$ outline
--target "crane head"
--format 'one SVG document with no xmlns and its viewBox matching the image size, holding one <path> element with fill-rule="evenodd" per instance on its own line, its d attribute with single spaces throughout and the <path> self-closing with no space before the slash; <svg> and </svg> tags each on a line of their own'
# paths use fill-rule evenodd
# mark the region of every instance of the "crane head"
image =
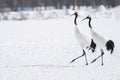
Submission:
<svg viewBox="0 0 120 80">
<path fill-rule="evenodd" d="M 82 21 L 86 19 L 91 19 L 91 17 L 89 15 L 82 20 Z"/>
<path fill-rule="evenodd" d="M 75 14 L 71 14 L 73 15 L 78 16 L 78 12 L 73 13 Z"/>
</svg>

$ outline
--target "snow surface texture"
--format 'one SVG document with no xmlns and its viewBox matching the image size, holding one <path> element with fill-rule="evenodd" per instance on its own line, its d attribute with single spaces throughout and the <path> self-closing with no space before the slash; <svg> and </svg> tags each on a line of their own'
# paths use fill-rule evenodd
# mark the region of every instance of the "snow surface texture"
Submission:
<svg viewBox="0 0 120 80">
<path fill-rule="evenodd" d="M 100 18 L 96 18 L 96 15 L 98 15 L 102 16 L 100 14 L 92 15 L 94 13 L 91 13 L 91 14 L 93 18 L 92 21 L 92 25 L 95 31 L 96 31 L 102 35 L 106 36 L 111 39 L 115 42 L 115 50 L 113 54 L 111 56 L 109 52 L 105 51 L 104 60 L 104 66 L 101 66 L 101 59 L 97 60 L 95 63 L 91 64 L 90 63 L 93 59 L 100 55 L 100 52 L 98 48 L 95 53 L 91 53 L 90 51 L 87 51 L 87 56 L 89 63 L 88 67 L 87 65 L 86 67 L 84 57 L 77 60 L 74 63 L 70 64 L 70 61 L 74 58 L 80 56 L 78 55 L 82 55 L 82 51 L 80 46 L 77 42 L 75 38 L 74 31 L 73 16 L 69 16 L 66 18 L 55 19 L 41 20 L 18 21 L 1 21 L 0 24 L 0 80 L 120 80 L 120 56 L 119 51 L 120 45 L 119 30 L 120 22 L 118 19 L 114 18 L 108 18 L 104 17 Z M 86 21 L 79 21 L 81 20 L 81 16 L 79 16 L 78 27 L 84 31 L 89 33 L 88 23 L 87 19 Z"/>
</svg>

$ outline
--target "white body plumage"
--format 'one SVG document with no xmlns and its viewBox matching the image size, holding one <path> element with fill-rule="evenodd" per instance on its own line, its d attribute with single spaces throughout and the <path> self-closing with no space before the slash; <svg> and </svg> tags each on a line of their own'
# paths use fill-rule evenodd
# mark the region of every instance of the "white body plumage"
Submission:
<svg viewBox="0 0 120 80">
<path fill-rule="evenodd" d="M 91 36 L 88 34 L 84 32 L 79 30 L 77 26 L 75 26 L 75 35 L 76 39 L 79 43 L 82 49 L 86 49 L 85 48 L 90 46 L 91 40 Z"/>
<path fill-rule="evenodd" d="M 106 42 L 108 41 L 107 38 L 104 37 L 95 32 L 93 29 L 90 29 L 90 32 L 93 39 L 99 47 L 100 48 L 106 47 L 105 46 Z"/>
</svg>

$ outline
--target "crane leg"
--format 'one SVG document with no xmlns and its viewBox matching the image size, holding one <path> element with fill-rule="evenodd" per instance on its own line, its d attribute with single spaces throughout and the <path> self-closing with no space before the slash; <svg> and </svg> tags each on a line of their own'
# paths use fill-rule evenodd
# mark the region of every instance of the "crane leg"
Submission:
<svg viewBox="0 0 120 80">
<path fill-rule="evenodd" d="M 86 54 L 86 53 L 83 49 L 83 54 L 85 55 L 86 65 L 88 65 Z"/>
<path fill-rule="evenodd" d="M 103 58 L 104 52 L 102 48 L 101 51 L 101 55 L 94 59 L 91 63 L 95 63 L 94 62 L 101 57 L 101 65 L 105 65 L 103 63 Z"/>
<path fill-rule="evenodd" d="M 101 58 L 102 64 L 100 65 L 104 65 L 103 62 L 103 58 L 104 52 L 101 48 L 101 56 L 102 54 Z"/>
<path fill-rule="evenodd" d="M 87 66 L 88 64 L 86 54 L 86 53 L 83 49 L 83 54 L 80 56 L 79 56 L 71 61 L 70 63 L 72 63 L 76 60 L 84 56 L 85 56 L 86 64 Z"/>
</svg>

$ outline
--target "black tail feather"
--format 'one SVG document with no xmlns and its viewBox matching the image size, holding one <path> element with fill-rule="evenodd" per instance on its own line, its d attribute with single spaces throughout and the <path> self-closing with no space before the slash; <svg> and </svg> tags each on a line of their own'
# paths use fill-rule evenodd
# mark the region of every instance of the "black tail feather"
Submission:
<svg viewBox="0 0 120 80">
<path fill-rule="evenodd" d="M 107 41 L 106 45 L 105 45 L 107 50 L 112 52 L 109 52 L 112 54 L 114 50 L 115 45 L 113 41 L 112 40 L 108 40 L 110 41 Z"/>
</svg>

